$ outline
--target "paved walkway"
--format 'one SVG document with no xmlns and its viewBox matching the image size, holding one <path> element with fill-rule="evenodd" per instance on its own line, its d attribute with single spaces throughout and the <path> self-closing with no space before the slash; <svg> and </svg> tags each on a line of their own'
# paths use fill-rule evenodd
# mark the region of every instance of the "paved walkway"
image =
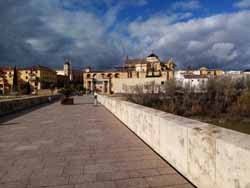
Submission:
<svg viewBox="0 0 250 188">
<path fill-rule="evenodd" d="M 43 107 L 6 122 L 0 124 L 0 188 L 35 188 L 39 187 L 54 188 L 142 188 L 150 187 L 183 188 L 193 188 L 190 184 L 157 155 L 102 106 L 94 107 L 92 104 L 93 99 L 89 97 L 76 97 L 76 105 L 64 106 L 57 103 Z"/>
</svg>

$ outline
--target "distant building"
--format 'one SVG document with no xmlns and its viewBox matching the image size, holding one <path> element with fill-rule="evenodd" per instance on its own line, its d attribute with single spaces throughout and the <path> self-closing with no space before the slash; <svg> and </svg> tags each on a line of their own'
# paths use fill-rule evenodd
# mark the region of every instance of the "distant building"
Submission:
<svg viewBox="0 0 250 188">
<path fill-rule="evenodd" d="M 171 79 L 174 77 L 174 73 L 173 70 L 175 69 L 175 65 L 172 59 L 170 59 L 164 62 L 161 61 L 158 56 L 153 53 L 151 54 L 145 58 L 141 59 L 130 59 L 127 57 L 124 63 L 124 68 L 125 70 L 128 74 L 128 78 L 132 78 L 134 77 L 138 78 L 157 77 L 167 76 L 167 79 Z"/>
<path fill-rule="evenodd" d="M 37 92 L 38 90 L 47 89 L 49 88 L 51 84 L 55 85 L 57 81 L 56 72 L 50 68 L 38 65 L 35 66 L 23 68 L 18 68 L 17 71 L 18 85 L 19 89 L 23 89 L 22 88 L 25 84 L 29 83 L 32 91 Z M 11 92 L 11 88 L 13 87 L 14 69 L 15 68 L 10 67 L 8 68 L 1 68 L 0 84 L 0 88 L 2 91 L 2 93 L 7 94 Z"/>
<path fill-rule="evenodd" d="M 66 59 L 64 63 L 64 69 L 62 70 L 56 70 L 57 74 L 58 83 L 58 87 L 65 87 L 63 86 L 67 83 L 78 84 L 82 85 L 83 81 L 83 71 L 79 70 L 76 70 L 72 68 L 70 60 Z"/>
<path fill-rule="evenodd" d="M 5 94 L 10 92 L 12 84 L 13 84 L 13 78 L 11 79 L 13 73 L 10 68 L 9 70 L 8 68 L 8 72 L 7 69 L 0 68 L 0 94 Z"/>
<path fill-rule="evenodd" d="M 248 78 L 250 78 L 250 70 L 246 69 L 248 70 L 240 71 L 226 71 L 225 76 L 229 77 L 233 79 Z"/>
<path fill-rule="evenodd" d="M 148 82 L 149 80 L 152 81 L 156 80 L 161 83 L 165 81 L 170 80 L 174 78 L 174 73 L 175 65 L 172 59 L 170 59 L 164 62 L 161 61 L 158 56 L 153 53 L 145 58 L 141 59 L 130 59 L 126 57 L 124 64 L 120 69 L 112 70 L 93 71 L 90 67 L 86 68 L 83 74 L 84 86 L 87 90 L 91 92 L 95 90 L 98 90 L 103 93 L 111 93 L 122 92 L 122 86 L 125 85 L 133 86 L 140 83 L 141 84 Z M 130 81 L 133 80 L 133 82 Z"/>
<path fill-rule="evenodd" d="M 2 94 L 5 94 L 10 93 L 13 85 L 13 81 L 14 69 L 10 67 L 6 68 L 0 68 L 0 89 Z"/>
<path fill-rule="evenodd" d="M 226 75 L 240 75 L 242 72 L 243 71 L 226 71 Z"/>
<path fill-rule="evenodd" d="M 210 69 L 203 67 L 199 68 L 201 69 L 195 70 L 181 70 L 175 71 L 175 79 L 178 85 L 191 89 L 194 89 L 194 91 L 199 92 L 202 90 L 203 90 L 204 86 L 206 86 L 208 79 L 211 79 L 223 76 L 225 75 L 225 72 L 223 70 L 215 69 Z"/>
<path fill-rule="evenodd" d="M 205 88 L 207 84 L 209 78 L 205 75 L 184 75 L 184 80 L 183 78 L 182 86 L 187 89 L 194 90 L 195 92 L 199 92 L 204 91 Z"/>
<path fill-rule="evenodd" d="M 56 86 L 57 80 L 56 71 L 47 67 L 39 65 L 38 65 L 30 67 L 18 69 L 18 75 L 19 85 L 21 86 L 26 83 L 29 82 L 31 86 L 33 91 L 35 91 L 45 89 L 49 89 L 51 86 L 52 85 Z"/>
<path fill-rule="evenodd" d="M 209 69 L 205 67 L 201 67 L 200 70 L 200 75 L 202 75 L 210 77 L 217 77 L 222 76 L 226 73 L 222 70 L 218 69 Z"/>
<path fill-rule="evenodd" d="M 247 69 L 243 71 L 243 74 L 248 75 L 250 75 L 250 69 Z"/>
</svg>

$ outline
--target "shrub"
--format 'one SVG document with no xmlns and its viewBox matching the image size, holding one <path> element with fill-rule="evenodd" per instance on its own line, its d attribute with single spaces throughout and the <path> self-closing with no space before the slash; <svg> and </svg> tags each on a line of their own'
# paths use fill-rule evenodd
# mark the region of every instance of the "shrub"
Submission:
<svg viewBox="0 0 250 188">
<path fill-rule="evenodd" d="M 248 90 L 247 90 L 243 92 L 241 96 L 239 96 L 236 104 L 234 105 L 233 110 L 234 115 L 248 117 L 250 117 L 250 91 Z"/>
</svg>

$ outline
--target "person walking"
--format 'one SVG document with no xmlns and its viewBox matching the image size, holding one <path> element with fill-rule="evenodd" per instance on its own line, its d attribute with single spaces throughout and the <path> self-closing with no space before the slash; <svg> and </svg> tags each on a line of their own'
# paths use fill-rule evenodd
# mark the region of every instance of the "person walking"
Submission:
<svg viewBox="0 0 250 188">
<path fill-rule="evenodd" d="M 94 93 L 94 106 L 97 106 L 97 95 L 98 97 L 96 90 Z"/>
</svg>

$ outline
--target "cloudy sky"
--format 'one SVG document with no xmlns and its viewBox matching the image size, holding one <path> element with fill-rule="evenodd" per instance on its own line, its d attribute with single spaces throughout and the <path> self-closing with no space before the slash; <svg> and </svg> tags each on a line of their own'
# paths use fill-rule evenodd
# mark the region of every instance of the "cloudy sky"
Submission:
<svg viewBox="0 0 250 188">
<path fill-rule="evenodd" d="M 240 69 L 250 68 L 250 0 L 221 0 L 215 1 L 205 0 L 102 0 L 0 0 L 0 66 L 12 65 L 23 66 L 34 64 L 39 64 L 56 68 L 62 67 L 64 58 L 71 58 L 74 67 L 81 68 L 91 66 L 97 69 L 110 68 L 121 65 L 125 56 L 143 58 L 152 51 L 159 55 L 162 61 L 172 57 L 179 68 L 206 66 L 211 68 Z"/>
</svg>

